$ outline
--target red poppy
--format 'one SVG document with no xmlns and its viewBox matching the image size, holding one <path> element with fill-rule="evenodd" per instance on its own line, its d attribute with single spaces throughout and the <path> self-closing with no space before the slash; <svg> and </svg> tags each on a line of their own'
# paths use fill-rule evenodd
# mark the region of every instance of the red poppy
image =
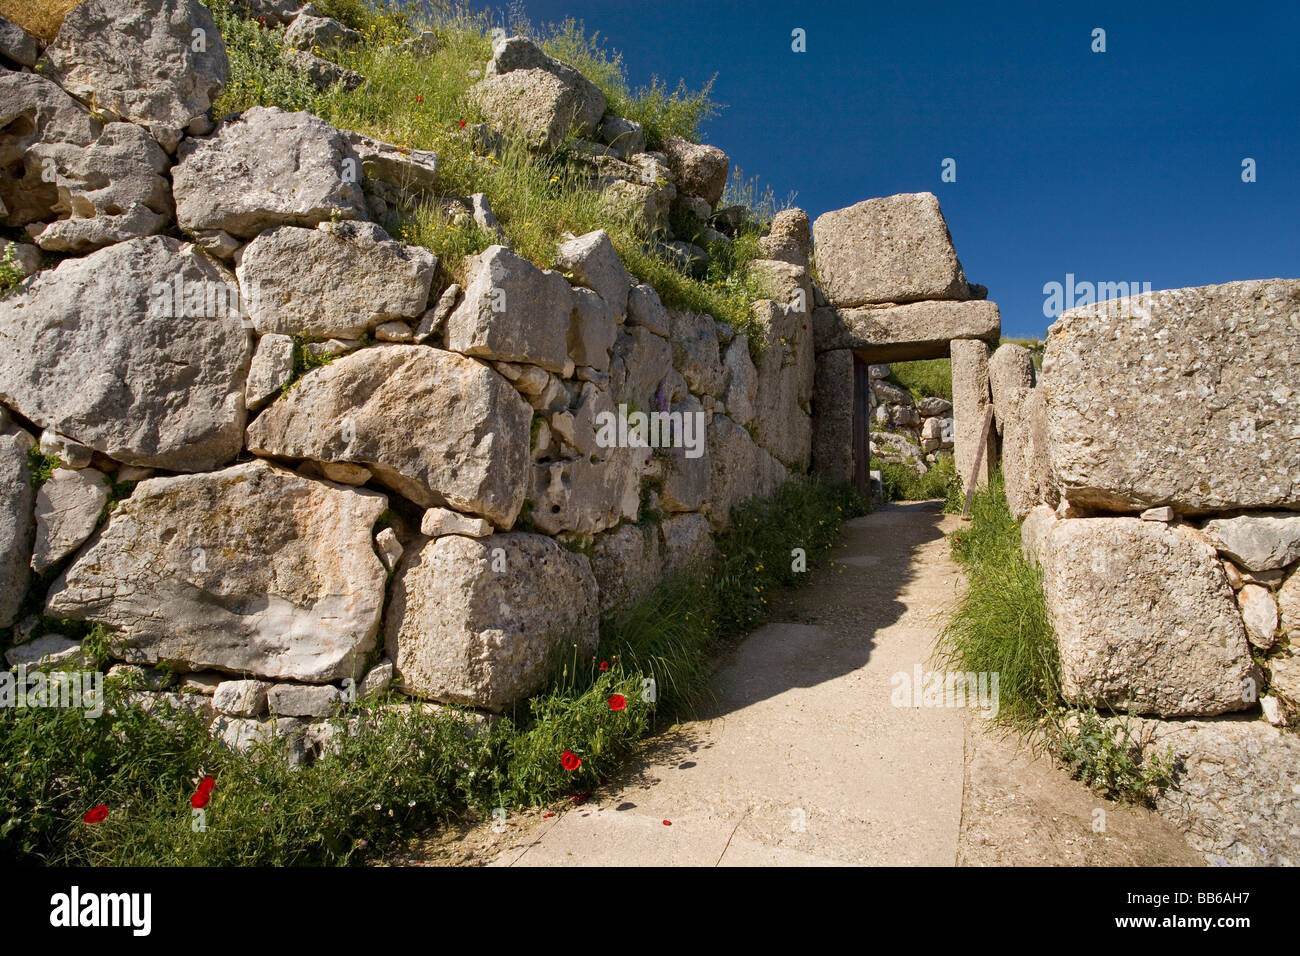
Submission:
<svg viewBox="0 0 1300 956">
<path fill-rule="evenodd" d="M 423 97 L 418 95 L 416 97 L 416 101 L 422 103 L 423 101 Z"/>
<path fill-rule="evenodd" d="M 463 120 L 460 120 L 462 121 L 459 121 L 458 128 L 463 128 L 467 125 L 467 121 Z"/>
<path fill-rule="evenodd" d="M 565 750 L 561 756 L 561 763 L 564 768 L 569 771 L 576 770 L 581 764 L 581 759 L 569 750 Z"/>
<path fill-rule="evenodd" d="M 215 786 L 215 779 L 210 775 L 205 777 L 199 782 L 198 791 L 204 793 L 211 793 Z"/>
<path fill-rule="evenodd" d="M 608 700 L 608 705 L 611 711 L 621 711 L 625 709 L 626 705 L 626 698 L 620 694 L 613 694 Z"/>
<path fill-rule="evenodd" d="M 585 793 L 570 794 L 570 799 L 574 805 L 583 805 L 589 800 L 590 794 Z"/>
<path fill-rule="evenodd" d="M 600 671 L 604 672 L 609 670 L 609 663 L 605 661 L 602 661 L 599 666 Z"/>
<path fill-rule="evenodd" d="M 88 811 L 83 817 L 84 822 L 90 824 L 96 824 L 102 822 L 108 815 L 108 809 L 106 805 L 101 804 Z"/>
<path fill-rule="evenodd" d="M 201 789 L 191 796 L 191 806 L 196 809 L 202 809 L 206 807 L 210 801 L 210 792 Z"/>
</svg>

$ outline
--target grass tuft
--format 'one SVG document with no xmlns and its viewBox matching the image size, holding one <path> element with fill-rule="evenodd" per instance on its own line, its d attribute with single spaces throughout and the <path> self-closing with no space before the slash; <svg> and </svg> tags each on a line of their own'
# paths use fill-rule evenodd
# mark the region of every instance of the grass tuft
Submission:
<svg viewBox="0 0 1300 956">
<path fill-rule="evenodd" d="M 1175 766 L 1172 753 L 1145 755 L 1128 718 L 1102 713 L 1093 707 L 1070 708 L 1062 698 L 1057 644 L 1047 611 L 1040 569 L 1020 554 L 1020 526 L 1009 511 L 1000 469 L 987 486 L 977 491 L 972 501 L 971 524 L 950 534 L 952 552 L 965 574 L 968 583 L 941 635 L 935 652 L 941 666 L 954 670 L 999 673 L 1000 720 L 1055 757 L 1078 779 L 1106 798 L 1150 805 L 1156 794 L 1173 783 Z"/>
<path fill-rule="evenodd" d="M 65 17 L 82 0 L 0 0 L 0 14 L 29 33 L 47 42 L 54 40 Z"/>
</svg>

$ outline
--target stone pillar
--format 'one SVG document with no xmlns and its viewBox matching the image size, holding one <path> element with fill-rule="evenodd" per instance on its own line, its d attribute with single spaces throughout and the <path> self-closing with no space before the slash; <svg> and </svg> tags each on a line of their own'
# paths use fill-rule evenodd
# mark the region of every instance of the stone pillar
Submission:
<svg viewBox="0 0 1300 956">
<path fill-rule="evenodd" d="M 813 423 L 812 472 L 830 482 L 852 481 L 854 471 L 853 432 L 854 356 L 850 349 L 837 349 L 817 354 L 816 359 L 813 400 L 814 419 Z"/>
<path fill-rule="evenodd" d="M 988 368 L 989 350 L 985 341 L 974 339 L 955 339 L 950 344 L 952 374 L 955 462 L 964 489 L 969 486 L 986 413 L 990 400 L 989 372 Z M 977 476 L 977 485 L 987 484 L 992 469 L 990 460 L 996 445 L 991 438 L 987 443 Z"/>
</svg>

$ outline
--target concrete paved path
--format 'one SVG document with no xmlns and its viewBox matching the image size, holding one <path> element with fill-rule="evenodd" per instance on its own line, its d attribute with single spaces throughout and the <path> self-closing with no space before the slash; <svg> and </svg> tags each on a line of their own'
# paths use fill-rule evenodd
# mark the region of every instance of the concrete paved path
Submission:
<svg viewBox="0 0 1300 956">
<path fill-rule="evenodd" d="M 518 853 L 502 852 L 498 865 L 777 864 L 955 864 L 961 815 L 965 715 L 956 709 L 893 707 L 891 678 L 926 663 L 946 605 L 960 582 L 942 534 L 960 520 L 940 514 L 937 504 L 896 505 L 848 523 L 832 566 L 818 570 L 808 586 L 788 595 L 774 615 L 783 622 L 766 625 L 745 639 L 714 676 L 716 702 L 702 720 L 681 726 L 651 746 L 638 768 L 593 804 L 560 814 Z"/>
<path fill-rule="evenodd" d="M 751 634 L 722 663 L 711 684 L 717 701 L 701 717 L 652 740 L 637 761 L 583 806 L 549 808 L 516 815 L 499 833 L 486 823 L 436 835 L 390 861 L 397 864 L 522 866 L 801 865 L 1198 864 L 1182 836 L 1153 813 L 1109 804 L 1072 780 L 1048 758 L 1027 753 L 1013 740 L 992 732 L 977 709 L 894 706 L 895 677 L 929 669 L 936 638 L 962 583 L 944 535 L 962 522 L 941 512 L 939 502 L 895 504 L 847 523 L 830 564 L 814 570 L 807 586 L 784 595 L 773 607 L 773 622 Z M 1109 824 L 1104 832 L 1095 830 L 1098 807 Z"/>
</svg>

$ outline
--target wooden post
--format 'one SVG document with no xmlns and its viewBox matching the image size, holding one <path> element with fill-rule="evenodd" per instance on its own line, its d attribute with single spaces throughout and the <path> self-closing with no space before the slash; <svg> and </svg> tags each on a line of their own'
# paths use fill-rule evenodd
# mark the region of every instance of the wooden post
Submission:
<svg viewBox="0 0 1300 956">
<path fill-rule="evenodd" d="M 966 492 L 961 516 L 967 519 L 975 489 L 977 485 L 980 471 L 993 422 L 994 408 L 991 402 L 986 408 L 986 413 L 977 448 L 971 476 Z"/>
</svg>

